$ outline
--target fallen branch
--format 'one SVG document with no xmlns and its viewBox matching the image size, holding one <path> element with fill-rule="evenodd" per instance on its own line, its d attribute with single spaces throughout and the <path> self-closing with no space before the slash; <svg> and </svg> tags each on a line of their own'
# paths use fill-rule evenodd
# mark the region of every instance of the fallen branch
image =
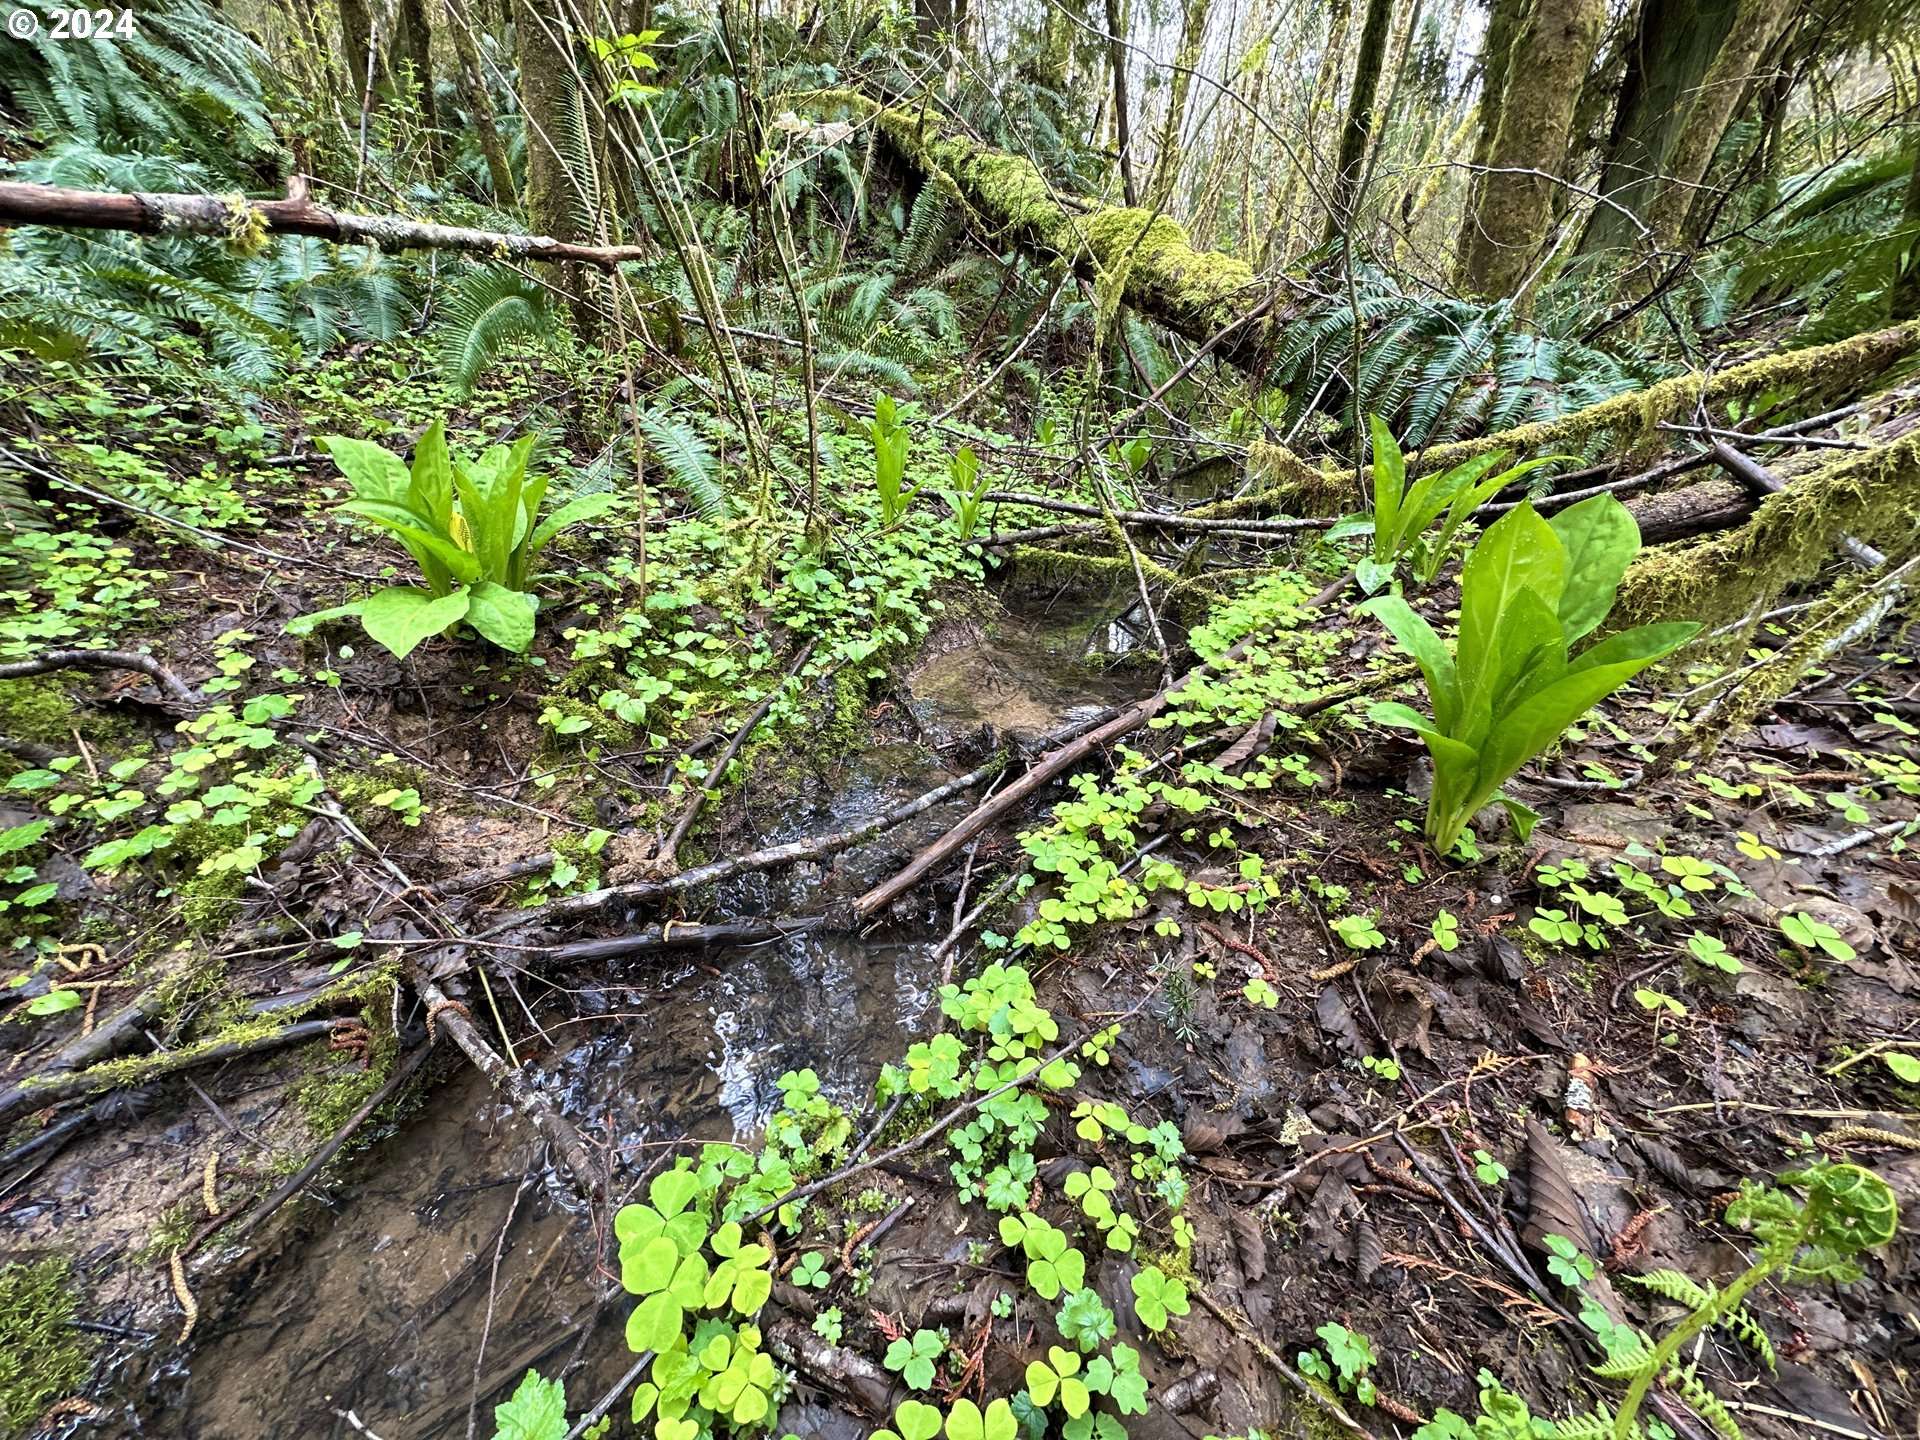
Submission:
<svg viewBox="0 0 1920 1440">
<path fill-rule="evenodd" d="M 427 972 L 416 955 L 409 954 L 402 971 L 436 1021 L 473 1064 L 514 1108 L 526 1116 L 538 1132 L 553 1146 L 577 1193 L 591 1204 L 600 1197 L 603 1187 L 598 1169 L 579 1134 L 528 1081 L 524 1071 L 510 1067 L 473 1024 L 462 1004 L 451 1000 Z"/>
<path fill-rule="evenodd" d="M 336 1022 L 332 1019 L 304 1020 L 261 1034 L 156 1053 L 136 1066 L 82 1069 L 56 1075 L 37 1074 L 0 1095 L 0 1123 L 23 1113 L 132 1084 L 144 1084 L 191 1068 L 266 1053 L 327 1036 Z"/>
<path fill-rule="evenodd" d="M 1227 668 L 1239 660 L 1259 636 L 1249 635 L 1214 662 L 1199 665 L 1175 682 L 1123 711 L 1111 721 L 1038 759 L 1025 775 L 984 802 L 913 859 L 904 869 L 857 899 L 853 907 L 856 917 L 871 918 L 923 879 L 980 832 L 996 822 L 1068 768 L 1101 747 L 1126 736 L 1148 722 L 1166 706 L 1172 696 L 1210 672 Z M 1304 718 L 1405 677 L 1414 667 L 1396 667 L 1342 687 L 1334 687 L 1287 712 Z"/>
<path fill-rule="evenodd" d="M 1210 518 L 1174 512 L 1115 510 L 1112 517 L 1127 526 L 1202 532 L 1240 532 L 1259 535 L 1280 534 L 1331 528 L 1336 522 L 1332 517 L 1287 517 L 1271 519 Z M 1020 492 L 995 491 L 985 498 L 990 502 L 1021 505 L 1056 513 L 1102 518 L 1105 512 L 1095 505 Z"/>
<path fill-rule="evenodd" d="M 1736 449 L 1720 436 L 1726 432 L 1712 432 L 1711 451 L 1722 466 L 1751 489 L 1763 495 L 1779 494 L 1786 489 L 1786 485 L 1765 466 Z M 1840 548 L 1855 564 L 1867 569 L 1874 569 L 1886 564 L 1886 555 L 1849 535 L 1841 535 Z"/>
<path fill-rule="evenodd" d="M 239 195 L 218 196 L 171 193 L 112 193 L 0 180 L 0 226 L 41 225 L 147 234 L 190 234 L 237 239 L 255 233 L 305 235 L 344 244 L 360 244 L 384 250 L 429 249 L 459 251 L 501 260 L 576 262 L 609 269 L 621 263 L 649 258 L 643 247 L 585 246 L 543 236 L 471 229 L 328 209 L 303 198 L 254 201 Z"/>
<path fill-rule="evenodd" d="M 805 933 L 823 927 L 827 917 L 810 916 L 779 919 L 729 921 L 713 924 L 695 924 L 672 921 L 634 933 L 541 947 L 530 947 L 526 953 L 544 960 L 575 963 L 629 957 L 668 950 L 759 943 Z"/>
<path fill-rule="evenodd" d="M 433 1045 L 429 1042 L 417 1047 L 398 1064 L 389 1078 L 307 1161 L 249 1213 L 235 1222 L 228 1238 L 235 1242 L 241 1240 L 294 1196 L 331 1160 L 359 1128 L 409 1080 L 431 1053 Z"/>
<path fill-rule="evenodd" d="M 857 826 L 842 831 L 791 841 L 716 862 L 669 877 L 616 885 L 558 899 L 543 906 L 521 911 L 473 938 L 484 939 L 510 931 L 587 917 L 617 905 L 640 906 L 741 875 L 831 856 L 898 825 L 1000 774 L 1008 763 L 1006 756 L 997 756 L 985 764 Z M 1039 744 L 1060 743 L 1107 720 L 1117 712 L 1110 710 L 1040 738 Z"/>
<path fill-rule="evenodd" d="M 0 664 L 0 680 L 18 679 L 70 668 L 98 670 L 129 670 L 145 674 L 173 700 L 183 705 L 197 707 L 201 703 L 199 694 L 151 656 L 127 651 L 80 649 L 54 649 L 27 659 Z"/>
<path fill-rule="evenodd" d="M 803 670 L 818 644 L 818 635 L 808 641 L 783 677 L 747 717 L 709 771 L 709 776 L 716 788 L 723 781 L 726 770 L 751 734 L 765 717 L 791 680 Z M 687 837 L 701 812 L 708 794 L 707 785 L 699 784 L 677 822 L 649 864 L 662 872 L 671 873 L 676 865 L 677 850 Z"/>
</svg>

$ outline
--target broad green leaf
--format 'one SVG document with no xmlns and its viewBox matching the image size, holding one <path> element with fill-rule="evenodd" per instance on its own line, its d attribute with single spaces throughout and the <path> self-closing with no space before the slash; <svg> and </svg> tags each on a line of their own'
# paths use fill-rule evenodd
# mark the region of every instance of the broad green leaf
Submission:
<svg viewBox="0 0 1920 1440">
<path fill-rule="evenodd" d="M 1515 595 L 1524 589 L 1534 590 L 1549 607 L 1557 607 L 1565 576 L 1565 553 L 1555 534 L 1525 502 L 1489 527 L 1474 549 L 1464 568 L 1457 658 L 1458 678 L 1463 708 L 1493 693 L 1485 681 L 1497 662 L 1501 619 Z"/>
<path fill-rule="evenodd" d="M 683 1211 L 699 1192 L 700 1182 L 692 1170 L 679 1169 L 662 1173 L 654 1178 L 649 1187 L 649 1199 L 654 1209 L 663 1217 L 676 1215 Z"/>
<path fill-rule="evenodd" d="M 1483 475 L 1506 458 L 1506 452 L 1497 451 L 1476 457 L 1450 469 L 1424 477 L 1409 489 L 1402 505 L 1402 527 L 1404 540 L 1409 540 L 1425 532 L 1435 519 Z"/>
<path fill-rule="evenodd" d="M 461 518 L 467 529 L 466 544 L 477 561 L 479 574 L 493 580 L 504 579 L 507 569 L 506 551 L 492 522 L 490 496 L 475 478 L 472 468 L 455 458 L 453 465 L 453 478 Z"/>
<path fill-rule="evenodd" d="M 1520 801 L 1504 794 L 1495 794 L 1494 801 L 1503 807 L 1512 821 L 1518 841 L 1524 846 L 1541 817 L 1539 813 Z"/>
<path fill-rule="evenodd" d="M 463 587 L 446 596 L 435 597 L 420 589 L 395 586 L 375 592 L 360 603 L 359 614 L 368 635 L 397 658 L 404 658 L 425 639 L 444 630 L 467 614 L 470 598 Z"/>
<path fill-rule="evenodd" d="M 937 1407 L 917 1400 L 909 1399 L 902 1402 L 895 1412 L 895 1425 L 901 1440 L 930 1440 L 940 1432 L 943 1417 Z M 949 1436 L 954 1435 L 949 1420 Z M 959 1413 L 957 1404 L 955 1414 Z"/>
<path fill-rule="evenodd" d="M 448 537 L 436 534 L 419 523 L 419 517 L 407 507 L 348 501 L 340 507 L 342 511 L 353 514 L 395 534 L 419 563 L 430 585 L 435 583 L 435 576 L 428 572 L 429 558 L 443 568 L 440 572 L 467 584 L 481 577 L 482 567 L 477 558 Z"/>
<path fill-rule="evenodd" d="M 1375 558 L 1389 564 L 1402 542 L 1399 521 L 1400 505 L 1405 486 L 1405 463 L 1401 450 L 1383 421 L 1377 415 L 1368 417 L 1372 439 L 1373 497 L 1373 515 L 1375 527 Z"/>
<path fill-rule="evenodd" d="M 1663 658 L 1691 639 L 1702 628 L 1698 622 L 1661 622 L 1616 633 L 1590 647 L 1571 662 L 1568 668 L 1569 674 L 1595 667 L 1637 661 L 1647 664 Z"/>
<path fill-rule="evenodd" d="M 1484 687 L 1491 717 L 1494 723 L 1524 695 L 1540 689 L 1566 670 L 1566 644 L 1557 614 L 1537 592 L 1524 588 L 1514 595 L 1501 618 L 1501 630 Z M 1469 744 L 1481 745 L 1486 737 L 1466 730 L 1455 732 Z"/>
<path fill-rule="evenodd" d="M 511 1398 L 494 1409 L 495 1440 L 563 1440 L 566 1430 L 564 1383 L 546 1379 L 530 1368 Z"/>
<path fill-rule="evenodd" d="M 408 495 L 410 507 L 431 522 L 433 528 L 444 534 L 449 530 L 453 496 L 451 458 L 446 444 L 444 421 L 437 418 L 415 446 Z"/>
<path fill-rule="evenodd" d="M 674 1240 L 663 1233 L 637 1247 L 621 1247 L 622 1284 L 630 1293 L 643 1296 L 654 1294 L 669 1288 L 680 1262 L 680 1251 Z"/>
<path fill-rule="evenodd" d="M 1437 725 L 1442 731 L 1453 732 L 1458 724 L 1460 700 L 1454 659 L 1430 624 L 1399 596 L 1377 598 L 1357 607 L 1360 613 L 1372 615 L 1384 625 L 1403 649 L 1419 664 L 1426 682 Z"/>
<path fill-rule="evenodd" d="M 1384 561 L 1368 556 L 1360 560 L 1355 567 L 1355 577 L 1363 592 L 1371 596 L 1388 584 L 1393 579 L 1394 567 L 1391 561 Z"/>
<path fill-rule="evenodd" d="M 1473 808 L 1477 810 L 1527 761 L 1545 750 L 1577 719 L 1665 652 L 1656 650 L 1641 658 L 1574 669 L 1498 718 L 1482 752 Z"/>
<path fill-rule="evenodd" d="M 1555 514 L 1548 522 L 1566 551 L 1566 582 L 1557 607 L 1569 645 L 1597 628 L 1612 607 L 1617 586 L 1640 546 L 1639 527 L 1625 505 L 1608 493 L 1589 498 Z"/>
<path fill-rule="evenodd" d="M 1440 528 L 1427 560 L 1418 573 L 1422 583 L 1430 583 L 1455 535 L 1468 518 L 1501 491 L 1535 469 L 1547 464 L 1572 457 L 1554 456 L 1522 463 L 1461 491 L 1455 497 Z"/>
<path fill-rule="evenodd" d="M 468 623 L 484 637 L 504 649 L 516 653 L 524 653 L 533 641 L 536 600 L 534 596 L 482 580 L 470 589 L 471 603 L 465 617 Z"/>
<path fill-rule="evenodd" d="M 360 616 L 365 601 L 358 601 L 304 614 L 291 618 L 286 625 L 287 633 L 297 636 L 307 635 L 321 623 L 335 619 Z"/>
<path fill-rule="evenodd" d="M 410 483 L 408 468 L 400 457 L 372 442 L 340 436 L 326 436 L 318 438 L 317 445 L 326 451 L 353 486 L 356 498 L 367 501 L 404 504 Z"/>
</svg>

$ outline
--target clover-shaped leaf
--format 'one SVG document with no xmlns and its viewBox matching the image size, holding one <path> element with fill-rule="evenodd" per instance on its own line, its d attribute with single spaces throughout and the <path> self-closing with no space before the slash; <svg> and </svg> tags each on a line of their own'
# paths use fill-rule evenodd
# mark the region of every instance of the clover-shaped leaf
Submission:
<svg viewBox="0 0 1920 1440">
<path fill-rule="evenodd" d="M 1062 1429 L 1063 1440 L 1126 1440 L 1127 1433 L 1123 1425 L 1112 1416 L 1104 1414 L 1087 1414 L 1068 1420 Z"/>
<path fill-rule="evenodd" d="M 962 1398 L 955 1403 L 946 1420 L 947 1440 L 1014 1440 L 1019 1429 L 1008 1399 L 995 1399 L 983 1411 L 972 1401 Z"/>
<path fill-rule="evenodd" d="M 1134 1275 L 1130 1280 L 1136 1315 L 1149 1330 L 1157 1333 L 1165 1329 L 1171 1316 L 1183 1316 L 1189 1313 L 1190 1306 L 1185 1282 L 1168 1277 L 1156 1266 L 1147 1266 Z"/>
<path fill-rule="evenodd" d="M 1086 1384 L 1077 1377 L 1081 1363 L 1079 1355 L 1058 1347 L 1049 1347 L 1047 1362 L 1033 1361 L 1026 1367 L 1025 1377 L 1028 1391 L 1035 1405 L 1043 1407 L 1053 1402 L 1056 1397 L 1069 1417 L 1077 1417 L 1086 1413 L 1092 1401 Z"/>
<path fill-rule="evenodd" d="M 662 1290 L 643 1299 L 630 1315 L 626 1326 L 626 1338 L 629 1349 L 637 1353 L 649 1351 L 662 1352 L 671 1348 L 681 1335 L 686 1308 L 671 1290 Z"/>
<path fill-rule="evenodd" d="M 928 1390 L 934 1381 L 935 1363 L 945 1348 L 945 1342 L 937 1332 L 920 1329 L 911 1338 L 903 1337 L 893 1340 L 883 1358 L 884 1367 L 900 1374 L 905 1383 L 914 1390 Z"/>
<path fill-rule="evenodd" d="M 1086 1382 L 1092 1392 L 1109 1396 L 1122 1414 L 1147 1414 L 1148 1384 L 1139 1369 L 1139 1351 L 1122 1343 L 1113 1345 L 1111 1354 L 1096 1357 L 1087 1367 Z"/>
</svg>

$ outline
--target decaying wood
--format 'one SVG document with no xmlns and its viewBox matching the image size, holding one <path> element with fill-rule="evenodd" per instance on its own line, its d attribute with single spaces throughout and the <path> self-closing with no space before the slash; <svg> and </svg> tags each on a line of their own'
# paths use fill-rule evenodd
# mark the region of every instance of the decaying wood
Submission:
<svg viewBox="0 0 1920 1440">
<path fill-rule="evenodd" d="M 1786 489 L 1785 483 L 1768 468 L 1734 447 L 1721 434 L 1715 433 L 1711 443 L 1712 454 L 1729 472 L 1759 494 L 1777 494 Z M 1886 564 L 1886 556 L 1878 550 L 1850 536 L 1842 536 L 1841 549 L 1855 564 L 1867 569 L 1874 569 Z"/>
<path fill-rule="evenodd" d="M 21 1114 L 123 1086 L 146 1083 L 196 1067 L 266 1053 L 327 1036 L 336 1022 L 331 1019 L 299 1021 L 272 1031 L 224 1042 L 155 1053 L 134 1070 L 81 1069 L 50 1075 L 43 1072 L 0 1094 L 0 1123 Z"/>
<path fill-rule="evenodd" d="M 509 1065 L 478 1030 L 462 1005 L 450 999 L 415 956 L 410 954 L 403 968 L 408 980 L 437 1023 L 507 1101 L 529 1120 L 554 1150 L 577 1193 L 591 1204 L 601 1196 L 603 1185 L 601 1175 L 577 1130 L 530 1084 L 524 1071 Z"/>
<path fill-rule="evenodd" d="M 698 924 L 673 921 L 628 934 L 533 948 L 523 952 L 529 957 L 552 962 L 573 963 L 631 957 L 670 950 L 760 943 L 814 931 L 826 925 L 825 916 L 806 916 L 781 919 L 737 920 L 711 924 Z"/>
<path fill-rule="evenodd" d="M 52 649 L 26 659 L 0 664 L 0 680 L 18 679 L 70 668 L 101 670 L 128 670 L 145 674 L 174 701 L 186 706 L 197 707 L 201 702 L 199 694 L 151 656 L 127 651 L 80 649 Z"/>
<path fill-rule="evenodd" d="M 459 251 L 502 260 L 577 262 L 605 268 L 650 256 L 643 247 L 579 245 L 543 236 L 463 228 L 328 209 L 303 198 L 254 201 L 239 195 L 221 196 L 169 193 L 112 193 L 0 180 L 0 226 L 42 225 L 148 234 L 190 234 L 244 239 L 255 233 L 304 235 L 341 243 L 368 245 L 383 250 L 430 249 Z"/>
</svg>

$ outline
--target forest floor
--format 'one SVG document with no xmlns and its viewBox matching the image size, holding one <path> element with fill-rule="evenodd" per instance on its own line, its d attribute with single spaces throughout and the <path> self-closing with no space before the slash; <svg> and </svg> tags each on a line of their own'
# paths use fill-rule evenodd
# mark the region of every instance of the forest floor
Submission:
<svg viewBox="0 0 1920 1440">
<path fill-rule="evenodd" d="M 981 797 L 965 791 L 850 849 L 575 922 L 509 932 L 468 976 L 439 975 L 588 1148 L 604 1193 L 584 1204 L 534 1128 L 449 1046 L 437 1018 L 395 983 L 398 966 L 584 888 L 651 875 L 643 846 L 685 803 L 684 751 L 566 722 L 589 704 L 562 636 L 619 607 L 618 534 L 567 542 L 569 562 L 600 577 L 545 613 L 533 664 L 434 640 L 401 665 L 355 633 L 284 630 L 393 554 L 322 517 L 330 474 L 309 440 L 339 417 L 272 414 L 267 436 L 185 406 L 113 441 L 135 457 L 166 447 L 172 514 L 217 532 L 212 546 L 105 505 L 85 522 L 99 546 L 67 607 L 89 634 L 145 643 L 226 719 L 175 741 L 182 708 L 138 674 L 68 674 L 10 685 L 8 733 L 80 762 L 46 774 L 124 784 L 117 762 L 233 743 L 318 767 L 327 789 L 267 815 L 286 831 L 245 884 L 132 865 L 102 879 L 62 845 L 39 870 L 59 887 L 67 983 L 98 987 L 83 1014 L 26 1015 L 62 978 L 49 962 L 16 984 L 1 1044 L 14 1082 L 132 998 L 165 992 L 137 1027 L 158 1054 L 320 1016 L 305 1044 L 162 1074 L 147 1055 L 66 1108 L 11 1111 L 0 1208 L 11 1259 L 64 1259 L 60 1296 L 12 1286 L 0 1306 L 48 1351 L 1 1395 L 0 1431 L 250 1438 L 472 1435 L 529 1366 L 563 1376 L 581 1408 L 629 1369 L 610 1215 L 692 1140 L 753 1143 L 771 1117 L 806 1115 L 823 1169 L 865 1135 L 878 1162 L 821 1193 L 780 1248 L 768 1342 L 798 1374 L 781 1425 L 800 1436 L 865 1437 L 909 1392 L 875 1361 L 898 1336 L 944 1330 L 935 1394 L 1007 1395 L 1036 1354 L 1034 1302 L 979 1200 L 962 1201 L 924 1097 L 877 1106 L 875 1079 L 943 1025 L 941 989 L 1006 956 L 978 949 L 960 918 L 1035 857 L 1049 791 L 864 924 L 846 908 L 936 840 Z M 1134 1437 L 1342 1433 L 1405 1434 L 1442 1404 L 1468 1411 L 1483 1366 L 1545 1414 L 1565 1411 L 1594 1358 L 1542 1241 L 1565 1234 L 1598 1263 L 1588 1293 L 1645 1326 L 1674 1311 L 1626 1278 L 1662 1266 L 1723 1283 L 1747 1263 L 1721 1212 L 1737 1183 L 1819 1153 L 1862 1160 L 1920 1214 L 1920 1088 L 1891 1063 L 1914 1049 L 1920 866 L 1904 839 L 1920 809 L 1920 666 L 1886 632 L 1846 651 L 1705 761 L 1658 766 L 1677 708 L 1646 687 L 1619 695 L 1518 789 L 1546 818 L 1528 843 L 1483 834 L 1480 864 L 1437 862 L 1419 846 L 1418 751 L 1365 726 L 1357 703 L 1259 735 L 1199 816 L 1130 810 L 1123 847 L 1178 866 L 1143 909 L 1022 957 L 1081 1074 L 1050 1106 L 1019 1201 L 1070 1225 L 1065 1176 L 1110 1166 L 1144 1233 L 1125 1251 L 1086 1231 L 1092 1288 L 1123 1297 L 1148 1258 L 1191 1287 L 1191 1313 L 1156 1335 L 1116 1300 L 1118 1331 L 1163 1403 L 1129 1426 Z M 919 631 L 874 677 L 816 673 L 676 857 L 681 867 L 848 829 L 1162 683 L 1135 621 L 1131 575 L 1094 589 L 1008 569 L 922 578 Z M 1693 1358 L 1751 1436 L 1912 1434 L 1920 1416 L 1919 1257 L 1907 1228 L 1854 1286 L 1767 1287 L 1753 1303 L 1780 1356 L 1776 1373 L 1719 1331 Z M 1301 556 L 1282 643 L 1246 662 L 1275 695 L 1379 669 L 1394 659 L 1377 633 L 1298 605 L 1333 572 L 1323 550 Z M 680 645 L 753 655 L 749 679 L 783 675 L 808 637 L 777 596 L 724 621 L 697 597 Z M 655 922 L 821 918 L 757 942 L 566 961 L 542 946 L 634 934 Z M 1287 1377 L 1331 1322 L 1370 1340 L 1373 1405 L 1338 1379 L 1307 1398 Z M 655 534 L 664 591 L 721 532 L 692 520 Z M 1002 896 L 978 922 L 1008 937 L 1040 916 L 1047 886 Z M 689 733 L 713 754 L 744 715 L 736 692 Z M 1112 791 L 1113 753 L 1082 768 L 1081 800 Z M 370 842 L 344 847 L 325 821 L 330 795 Z M 5 823 L 30 824 L 42 797 L 15 782 Z M 829 1148 L 805 1071 L 845 1133 Z M 309 1181 L 300 1167 L 337 1135 L 349 1140 Z M 1169 732 L 1144 730 L 1126 745 L 1162 754 Z"/>
</svg>

